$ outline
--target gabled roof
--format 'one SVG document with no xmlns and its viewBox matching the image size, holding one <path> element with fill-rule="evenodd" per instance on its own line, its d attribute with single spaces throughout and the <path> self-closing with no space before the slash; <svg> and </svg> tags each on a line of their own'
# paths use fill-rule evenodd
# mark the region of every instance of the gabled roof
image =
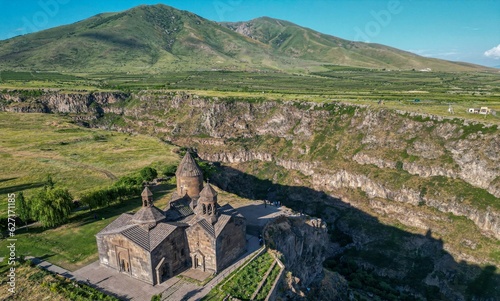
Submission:
<svg viewBox="0 0 500 301">
<path fill-rule="evenodd" d="M 199 215 L 189 221 L 190 227 L 192 227 L 198 224 L 212 237 L 217 238 L 221 233 L 226 226 L 228 224 L 232 217 L 239 217 L 244 218 L 238 211 L 233 208 L 228 204 L 218 209 L 220 214 L 217 218 L 217 221 L 213 224 L 206 220 L 203 216 Z"/>
<path fill-rule="evenodd" d="M 96 236 L 102 236 L 114 234 L 120 234 L 127 238 L 132 242 L 147 251 L 152 251 L 174 231 L 178 226 L 173 224 L 162 222 L 158 223 L 155 227 L 151 228 L 133 222 L 133 216 L 129 214 L 122 214 L 122 215 L 98 233 Z"/>
<path fill-rule="evenodd" d="M 174 201 L 171 201 L 169 205 L 165 208 L 167 219 L 167 220 L 171 221 L 175 220 L 182 219 L 193 214 L 193 210 L 190 206 L 190 200 L 185 198 L 184 198 L 179 199 Z"/>
<path fill-rule="evenodd" d="M 203 174 L 201 170 L 195 161 L 192 157 L 189 152 L 185 152 L 187 153 L 181 161 L 178 167 L 176 172 L 176 176 L 189 177 L 191 177 L 202 176 Z"/>
<path fill-rule="evenodd" d="M 128 213 L 123 213 L 125 214 L 122 214 L 116 219 L 96 234 L 96 236 L 109 233 L 114 231 L 116 229 L 121 228 L 130 224 L 132 219 L 133 215 Z"/>
</svg>

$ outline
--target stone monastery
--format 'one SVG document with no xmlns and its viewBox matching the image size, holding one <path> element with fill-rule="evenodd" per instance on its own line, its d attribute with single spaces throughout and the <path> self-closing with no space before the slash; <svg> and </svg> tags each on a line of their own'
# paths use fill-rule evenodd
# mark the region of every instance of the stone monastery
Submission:
<svg viewBox="0 0 500 301">
<path fill-rule="evenodd" d="M 152 285 L 158 284 L 175 275 L 189 268 L 198 269 L 204 272 L 217 273 L 229 265 L 246 251 L 246 219 L 229 205 L 220 206 L 217 201 L 217 193 L 210 184 L 204 185 L 202 171 L 190 154 L 186 153 L 176 172 L 177 188 L 164 211 L 154 206 L 152 193 L 147 186 L 142 193 L 142 208 L 134 214 L 123 214 L 96 235 L 100 264 L 126 274 Z"/>
</svg>

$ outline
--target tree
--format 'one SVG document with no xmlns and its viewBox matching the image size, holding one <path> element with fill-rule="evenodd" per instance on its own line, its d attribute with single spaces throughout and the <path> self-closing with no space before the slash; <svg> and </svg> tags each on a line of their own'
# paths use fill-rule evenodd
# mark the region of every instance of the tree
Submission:
<svg viewBox="0 0 500 301">
<path fill-rule="evenodd" d="M 172 165 L 168 165 L 167 167 L 163 169 L 163 175 L 167 177 L 170 177 L 175 176 L 176 171 L 177 169 L 177 165 L 173 164 Z"/>
<path fill-rule="evenodd" d="M 16 204 L 16 209 L 17 215 L 23 222 L 24 220 L 26 227 L 28 222 L 28 221 L 31 217 L 31 212 L 30 208 L 27 203 L 25 198 L 24 197 L 23 192 L 21 192 L 17 195 Z"/>
<path fill-rule="evenodd" d="M 157 169 L 155 169 L 151 167 L 145 167 L 140 171 L 140 175 L 143 180 L 147 181 L 151 181 L 156 178 L 158 174 L 156 170 Z"/>
<path fill-rule="evenodd" d="M 40 222 L 45 227 L 51 227 L 59 225 L 67 221 L 72 209 L 72 197 L 67 189 L 45 187 L 38 192 L 33 199 L 32 209 L 33 217 Z"/>
<path fill-rule="evenodd" d="M 49 175 L 51 174 L 47 175 L 46 180 L 44 184 L 44 188 L 46 189 L 50 189 L 54 188 L 55 184 L 55 182 L 53 180 L 51 175 Z"/>
</svg>

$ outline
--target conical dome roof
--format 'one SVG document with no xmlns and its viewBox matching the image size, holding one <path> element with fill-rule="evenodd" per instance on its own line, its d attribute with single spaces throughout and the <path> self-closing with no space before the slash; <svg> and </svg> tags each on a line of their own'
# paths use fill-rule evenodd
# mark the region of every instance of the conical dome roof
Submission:
<svg viewBox="0 0 500 301">
<path fill-rule="evenodd" d="M 141 194 L 142 197 L 149 197 L 153 196 L 153 194 L 150 189 L 146 186 Z"/>
<path fill-rule="evenodd" d="M 189 152 L 185 152 L 187 153 L 181 161 L 177 169 L 176 174 L 177 177 L 191 177 L 202 176 L 203 173 L 195 161 L 192 157 Z"/>
<path fill-rule="evenodd" d="M 218 195 L 218 194 L 213 188 L 210 184 L 207 183 L 207 185 L 205 185 L 203 189 L 200 193 L 200 197 L 204 197 L 207 198 L 212 199 Z"/>
</svg>

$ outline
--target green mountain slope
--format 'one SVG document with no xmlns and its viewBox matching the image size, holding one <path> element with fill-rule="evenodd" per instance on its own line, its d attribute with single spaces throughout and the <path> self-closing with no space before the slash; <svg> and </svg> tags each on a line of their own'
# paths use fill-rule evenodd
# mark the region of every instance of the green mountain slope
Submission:
<svg viewBox="0 0 500 301">
<path fill-rule="evenodd" d="M 248 22 L 219 24 L 205 19 L 186 11 L 182 11 L 163 5 L 141 6 L 119 13 L 100 14 L 76 23 L 6 40 L 0 42 L 0 69 L 13 69 L 78 72 L 151 72 L 193 70 L 260 70 L 303 71 L 320 70 L 322 65 L 330 64 L 374 68 L 405 69 L 413 69 L 430 68 L 436 70 L 478 70 L 484 67 L 449 62 L 421 57 L 386 46 L 347 41 L 310 30 L 288 22 L 266 18 L 261 18 Z"/>
<path fill-rule="evenodd" d="M 217 24 L 185 11 L 181 11 L 162 5 L 142 6 L 120 13 L 101 14 L 83 21 L 0 42 L 0 68 L 26 68 L 38 70 L 51 70 L 74 71 L 87 70 L 116 71 L 163 70 L 190 70 L 215 68 L 234 69 L 242 69 L 253 63 L 244 61 L 256 59 L 262 62 L 269 61 L 266 46 L 234 32 Z"/>
<path fill-rule="evenodd" d="M 405 69 L 427 69 L 446 71 L 471 70 L 484 67 L 466 63 L 459 63 L 422 57 L 415 54 L 379 44 L 375 44 L 349 41 L 308 29 L 286 21 L 274 19 L 267 17 L 263 17 L 246 22 L 222 23 L 227 27 L 239 33 L 268 45 L 277 52 L 294 58 L 339 65 L 372 68 Z"/>
</svg>

